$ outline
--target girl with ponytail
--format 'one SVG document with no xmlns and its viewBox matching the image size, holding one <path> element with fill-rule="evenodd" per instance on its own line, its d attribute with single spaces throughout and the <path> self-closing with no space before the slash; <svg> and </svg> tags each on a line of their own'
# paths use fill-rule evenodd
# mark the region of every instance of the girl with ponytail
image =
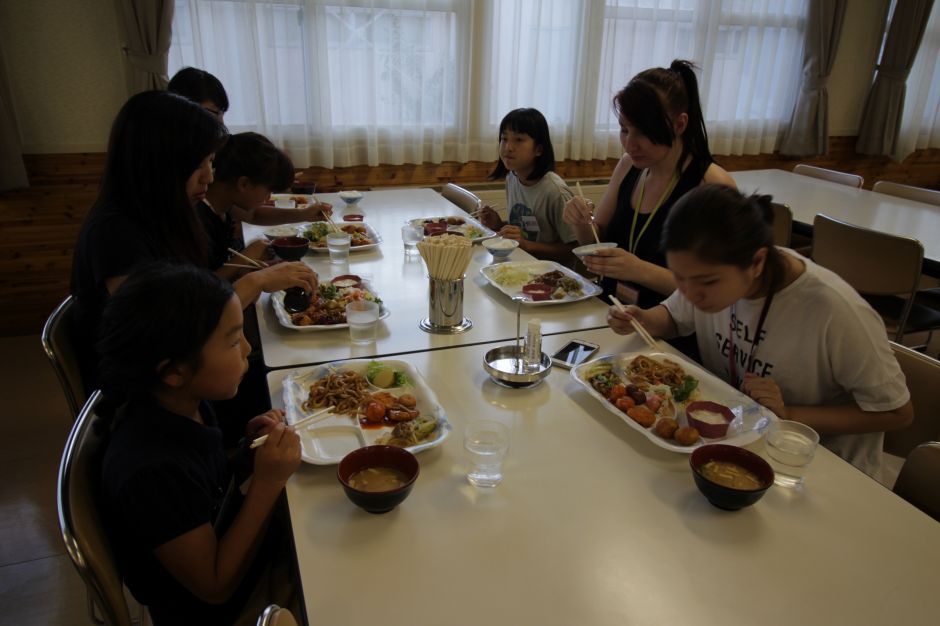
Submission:
<svg viewBox="0 0 940 626">
<path fill-rule="evenodd" d="M 914 418 L 905 379 L 892 352 L 882 319 L 841 277 L 788 249 L 773 246 L 771 199 L 767 196 L 744 196 L 729 187 L 702 184 L 677 201 L 664 223 L 661 245 L 678 290 L 652 309 L 628 305 L 626 313 L 611 307 L 607 318 L 615 333 L 632 333 L 631 318 L 639 320 L 654 336 L 665 338 L 695 334 L 704 366 L 774 412 L 779 418 L 806 423 L 818 432 L 824 445 L 876 479 L 880 472 L 883 431 L 906 428 Z"/>
<path fill-rule="evenodd" d="M 588 269 L 604 278 L 604 288 L 607 295 L 616 293 L 623 302 L 633 302 L 645 307 L 654 305 L 677 288 L 658 247 L 662 226 L 674 203 L 687 191 L 705 182 L 735 187 L 734 181 L 726 171 L 714 163 L 710 152 L 693 64 L 678 59 L 668 68 L 652 68 L 639 73 L 615 96 L 613 103 L 621 126 L 620 139 L 625 153 L 614 170 L 607 189 L 596 211 L 590 203 L 579 197 L 572 198 L 565 206 L 564 220 L 574 226 L 579 242 L 585 244 L 593 241 L 591 218 L 604 241 L 617 242 L 619 247 L 600 251 L 584 259 Z"/>
</svg>

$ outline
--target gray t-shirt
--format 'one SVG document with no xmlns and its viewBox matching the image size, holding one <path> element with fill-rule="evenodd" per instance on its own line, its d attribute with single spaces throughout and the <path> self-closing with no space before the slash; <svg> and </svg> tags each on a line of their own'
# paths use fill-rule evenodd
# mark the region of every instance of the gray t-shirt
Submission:
<svg viewBox="0 0 940 626">
<path fill-rule="evenodd" d="M 514 172 L 509 172 L 506 179 L 507 205 L 509 212 L 508 223 L 520 227 L 528 240 L 543 243 L 570 243 L 578 240 L 571 226 L 563 221 L 564 204 L 574 196 L 563 180 L 555 172 L 548 172 L 534 185 L 526 186 L 521 183 Z"/>
</svg>

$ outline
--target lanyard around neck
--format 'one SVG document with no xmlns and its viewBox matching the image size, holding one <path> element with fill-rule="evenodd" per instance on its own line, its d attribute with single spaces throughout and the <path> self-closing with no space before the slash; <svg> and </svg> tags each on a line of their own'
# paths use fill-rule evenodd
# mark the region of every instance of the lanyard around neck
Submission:
<svg viewBox="0 0 940 626">
<path fill-rule="evenodd" d="M 678 181 L 678 173 L 674 172 L 666 188 L 647 218 L 638 235 L 634 238 L 638 217 L 642 206 L 645 188 L 645 181 L 649 174 L 645 178 L 641 175 L 637 206 L 634 211 L 629 238 L 629 245 L 628 249 L 631 253 L 635 254 L 640 241 L 654 217 L 665 201 L 669 197 Z"/>
<path fill-rule="evenodd" d="M 744 369 L 745 374 L 750 371 L 758 345 L 761 339 L 761 334 L 774 294 L 772 290 L 766 297 L 759 316 L 758 321 L 753 338 L 752 345 L 747 358 Z M 733 304 L 731 308 L 731 314 L 729 322 L 729 373 L 731 385 L 738 390 L 743 379 L 743 375 L 739 378 L 737 374 L 736 358 L 734 352 L 735 320 L 737 319 L 736 312 L 736 306 Z"/>
</svg>

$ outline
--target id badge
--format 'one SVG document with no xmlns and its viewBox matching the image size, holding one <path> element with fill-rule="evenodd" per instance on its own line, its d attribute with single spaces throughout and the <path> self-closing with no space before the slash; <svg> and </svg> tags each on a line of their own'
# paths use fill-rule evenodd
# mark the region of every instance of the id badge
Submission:
<svg viewBox="0 0 940 626">
<path fill-rule="evenodd" d="M 539 225 L 537 219 L 534 215 L 525 215 L 521 217 L 522 223 L 522 229 L 528 233 L 532 233 L 536 235 L 540 232 Z"/>
<path fill-rule="evenodd" d="M 615 289 L 617 298 L 624 304 L 637 304 L 639 295 L 639 292 L 632 285 L 618 281 Z"/>
</svg>

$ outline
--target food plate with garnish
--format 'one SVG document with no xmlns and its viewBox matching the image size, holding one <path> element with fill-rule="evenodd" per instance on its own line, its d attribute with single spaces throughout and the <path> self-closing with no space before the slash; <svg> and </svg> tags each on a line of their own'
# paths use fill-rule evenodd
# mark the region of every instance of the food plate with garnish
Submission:
<svg viewBox="0 0 940 626">
<path fill-rule="evenodd" d="M 334 410 L 297 431 L 301 439 L 303 461 L 323 465 L 337 464 L 348 453 L 365 445 L 382 444 L 402 447 L 413 453 L 440 445 L 449 435 L 452 428 L 434 393 L 414 366 L 404 361 L 382 359 L 342 361 L 293 371 L 283 381 L 283 396 L 287 423 L 292 424 L 325 407 L 334 406 Z"/>
<path fill-rule="evenodd" d="M 679 356 L 659 352 L 645 351 L 604 356 L 571 369 L 571 376 L 605 407 L 659 446 L 675 452 L 689 453 L 701 445 L 715 443 L 743 446 L 759 439 L 772 421 L 778 419 L 773 412 L 700 367 Z"/>
<path fill-rule="evenodd" d="M 409 220 L 411 226 L 420 230 L 427 236 L 447 233 L 463 235 L 475 243 L 496 235 L 496 233 L 468 215 L 459 216 L 441 216 L 420 218 Z"/>
<path fill-rule="evenodd" d="M 524 261 L 522 262 L 505 262 L 482 267 L 480 272 L 490 283 L 511 299 L 521 295 L 523 304 L 536 305 L 551 305 L 579 301 L 598 295 L 602 289 L 568 268 L 552 261 Z"/>
<path fill-rule="evenodd" d="M 378 246 L 382 240 L 378 233 L 369 225 L 363 222 L 338 222 L 334 225 L 328 222 L 309 222 L 301 225 L 298 230 L 300 235 L 310 240 L 309 246 L 312 251 L 325 253 L 329 252 L 327 245 L 327 235 L 333 232 L 337 229 L 351 236 L 350 252 L 370 250 Z"/>
<path fill-rule="evenodd" d="M 319 285 L 316 296 L 310 298 L 309 305 L 305 310 L 290 312 L 285 305 L 285 290 L 272 293 L 270 299 L 279 323 L 286 328 L 298 331 L 319 331 L 344 328 L 348 327 L 345 315 L 345 305 L 354 300 L 369 300 L 379 303 L 379 320 L 389 317 L 389 310 L 367 280 L 357 275 L 349 274 L 338 276 Z"/>
</svg>

